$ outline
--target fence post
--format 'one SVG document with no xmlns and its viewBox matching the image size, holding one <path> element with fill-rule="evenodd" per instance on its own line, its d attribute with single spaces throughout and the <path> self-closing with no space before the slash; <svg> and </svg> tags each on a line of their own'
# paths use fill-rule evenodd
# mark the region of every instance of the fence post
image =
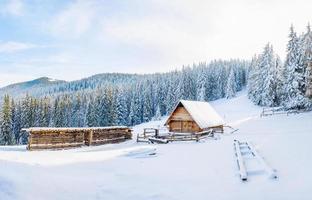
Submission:
<svg viewBox="0 0 312 200">
<path fill-rule="evenodd" d="M 89 139 L 88 137 L 89 143 L 88 141 L 88 146 L 91 146 L 92 145 L 93 135 L 93 130 L 90 130 L 89 135 Z"/>
</svg>

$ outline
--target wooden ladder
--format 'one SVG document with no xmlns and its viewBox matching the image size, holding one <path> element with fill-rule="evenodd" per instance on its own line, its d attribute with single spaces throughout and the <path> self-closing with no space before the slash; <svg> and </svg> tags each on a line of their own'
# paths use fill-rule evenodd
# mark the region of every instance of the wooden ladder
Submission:
<svg viewBox="0 0 312 200">
<path fill-rule="evenodd" d="M 252 143 L 248 142 L 239 142 L 238 140 L 234 140 L 234 150 L 237 163 L 240 177 L 242 181 L 247 181 L 248 177 L 248 174 L 251 174 L 252 170 L 247 170 L 246 166 L 246 162 L 247 162 L 251 159 L 256 159 L 256 160 L 261 168 L 262 166 L 262 171 L 266 172 L 266 173 L 270 179 L 271 178 L 277 179 L 277 174 L 276 170 L 269 166 L 268 164 L 255 148 Z"/>
</svg>

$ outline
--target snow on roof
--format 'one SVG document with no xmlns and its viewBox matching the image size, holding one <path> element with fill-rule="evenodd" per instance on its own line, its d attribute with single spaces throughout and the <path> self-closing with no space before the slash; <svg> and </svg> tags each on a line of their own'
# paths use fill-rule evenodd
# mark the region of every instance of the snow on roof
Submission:
<svg viewBox="0 0 312 200">
<path fill-rule="evenodd" d="M 184 106 L 184 107 L 189 113 L 198 126 L 203 129 L 205 128 L 223 125 L 224 123 L 223 119 L 222 118 L 214 109 L 208 102 L 197 101 L 181 100 L 180 101 L 174 110 L 177 108 L 180 103 Z M 169 116 L 168 121 L 170 118 Z"/>
<path fill-rule="evenodd" d="M 94 130 L 111 129 L 120 129 L 129 128 L 125 126 L 109 126 L 107 127 L 34 127 L 22 129 L 24 131 L 31 132 L 36 131 L 40 132 L 38 131 L 79 131 Z"/>
</svg>

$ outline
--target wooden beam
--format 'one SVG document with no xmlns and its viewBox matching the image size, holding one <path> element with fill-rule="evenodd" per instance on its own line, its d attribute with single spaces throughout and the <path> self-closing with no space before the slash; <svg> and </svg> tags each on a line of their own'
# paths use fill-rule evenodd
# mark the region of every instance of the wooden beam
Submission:
<svg viewBox="0 0 312 200">
<path fill-rule="evenodd" d="M 93 130 L 90 130 L 88 134 L 89 134 L 88 140 L 88 144 L 89 146 L 92 145 L 93 137 Z"/>
<path fill-rule="evenodd" d="M 240 149 L 240 145 L 238 140 L 234 140 L 234 144 L 235 154 L 237 159 L 238 169 L 239 167 L 239 172 L 241 180 L 246 181 L 247 181 L 247 173 L 244 161 L 242 157 L 242 154 Z"/>
<path fill-rule="evenodd" d="M 247 144 L 249 147 L 251 151 L 261 164 L 264 168 L 267 173 L 268 173 L 270 179 L 271 178 L 276 178 L 278 177 L 276 171 L 277 170 L 275 170 L 267 164 L 267 163 L 264 159 L 258 152 L 252 143 L 247 142 Z"/>
</svg>

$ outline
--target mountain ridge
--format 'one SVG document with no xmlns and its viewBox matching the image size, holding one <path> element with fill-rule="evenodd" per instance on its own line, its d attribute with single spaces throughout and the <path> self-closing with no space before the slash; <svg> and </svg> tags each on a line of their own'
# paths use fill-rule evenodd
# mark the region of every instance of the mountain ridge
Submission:
<svg viewBox="0 0 312 200">
<path fill-rule="evenodd" d="M 94 89 L 101 86 L 110 84 L 111 85 L 118 85 L 126 83 L 132 83 L 138 80 L 138 79 L 144 75 L 137 74 L 117 73 L 100 73 L 94 75 L 77 80 L 69 81 L 53 79 L 49 77 L 40 77 L 32 80 L 11 84 L 0 88 L 0 98 L 7 94 L 14 97 L 20 97 L 24 96 L 28 94 L 35 96 L 40 96 L 48 94 L 55 94 L 63 92 L 71 92 L 88 89 Z"/>
</svg>

